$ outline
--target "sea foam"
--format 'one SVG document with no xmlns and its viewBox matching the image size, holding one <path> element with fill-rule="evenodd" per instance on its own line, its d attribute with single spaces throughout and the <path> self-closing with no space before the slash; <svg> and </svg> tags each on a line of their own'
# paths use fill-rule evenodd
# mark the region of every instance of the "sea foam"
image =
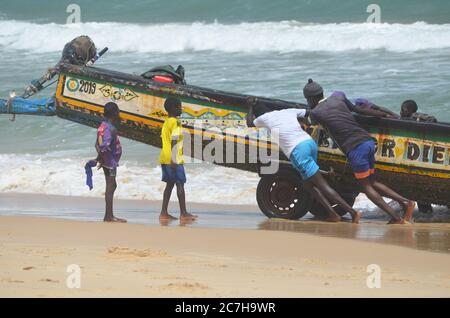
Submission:
<svg viewBox="0 0 450 318">
<path fill-rule="evenodd" d="M 56 195 L 90 197 L 103 197 L 105 186 L 103 171 L 95 169 L 93 174 L 94 188 L 91 192 L 85 183 L 84 165 L 90 158 L 62 158 L 60 152 L 40 155 L 20 154 L 0 154 L 0 163 L 3 168 L 0 172 L 0 192 L 44 194 Z M 220 204 L 245 204 L 256 205 L 256 188 L 260 178 L 254 173 L 207 164 L 199 165 L 186 165 L 187 181 L 186 186 L 186 195 L 189 202 Z M 116 197 L 121 199 L 142 200 L 161 200 L 165 184 L 161 179 L 160 167 L 155 164 L 140 164 L 130 161 L 124 161 L 118 169 Z M 363 195 L 359 195 L 355 203 L 355 207 L 367 211 L 374 212 L 378 218 L 381 212 L 375 213 L 376 207 Z M 176 200 L 175 193 L 172 200 Z"/>
<path fill-rule="evenodd" d="M 103 171 L 95 169 L 93 174 L 94 188 L 91 192 L 85 183 L 84 165 L 90 158 L 60 158 L 47 154 L 40 155 L 10 154 L 0 154 L 0 163 L 3 168 L 0 171 L 0 192 L 47 194 L 70 196 L 103 197 L 105 187 Z M 257 174 L 228 168 L 203 164 L 202 166 L 194 165 L 186 165 L 186 172 L 188 181 L 186 185 L 187 200 L 191 202 L 226 204 L 256 204 L 256 187 L 259 179 Z M 117 179 L 118 183 L 116 197 L 121 199 L 152 200 L 161 200 L 165 184 L 161 179 L 161 171 L 159 166 L 154 165 L 123 161 L 118 169 Z M 177 198 L 174 193 L 173 198 Z"/>
<path fill-rule="evenodd" d="M 228 52 L 275 52 L 320 51 L 337 52 L 351 50 L 372 50 L 381 49 L 397 52 L 412 52 L 420 50 L 450 48 L 450 24 L 437 25 L 418 22 L 411 24 L 380 24 L 358 23 L 323 24 L 307 24 L 296 21 L 241 23 L 237 24 L 203 23 L 130 24 L 126 23 L 85 23 L 65 25 L 59 24 L 40 24 L 8 20 L 0 20 L 0 50 L 23 50 L 40 53 L 61 51 L 64 44 L 80 34 L 86 34 L 92 37 L 99 47 L 109 46 L 111 50 L 118 52 L 162 53 L 210 50 Z"/>
</svg>

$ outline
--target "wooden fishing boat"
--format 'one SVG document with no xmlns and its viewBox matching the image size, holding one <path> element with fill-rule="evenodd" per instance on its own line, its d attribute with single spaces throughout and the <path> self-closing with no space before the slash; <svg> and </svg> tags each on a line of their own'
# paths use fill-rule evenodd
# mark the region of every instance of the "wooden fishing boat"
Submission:
<svg viewBox="0 0 450 318">
<path fill-rule="evenodd" d="M 269 217 L 300 218 L 308 212 L 319 215 L 321 210 L 303 190 L 299 175 L 291 166 L 269 135 L 254 128 L 247 128 L 245 121 L 246 112 L 245 99 L 249 96 L 188 85 L 156 82 L 139 76 L 104 69 L 63 64 L 60 68 L 55 97 L 56 116 L 96 128 L 102 120 L 103 105 L 110 101 L 117 102 L 121 111 L 121 123 L 119 129 L 122 136 L 161 148 L 160 129 L 167 115 L 163 106 L 165 99 L 170 96 L 178 97 L 182 101 L 183 111 L 181 116 L 185 137 L 185 152 L 191 157 L 216 164 L 258 173 L 261 178 L 257 188 L 257 199 L 260 210 Z M 354 115 L 357 119 L 370 133 L 377 142 L 376 165 L 378 178 L 405 196 L 415 200 L 450 206 L 450 124 L 424 123 L 391 119 L 383 119 Z M 333 141 L 317 126 L 304 127 L 319 144 L 319 165 L 328 175 L 329 182 L 352 204 L 358 192 L 356 184 L 346 159 Z M 303 108 L 307 105 L 280 100 L 258 97 L 259 102 L 274 110 L 292 107 Z M 263 169 L 275 164 L 280 168 L 268 175 Z"/>
<path fill-rule="evenodd" d="M 160 148 L 160 129 L 166 116 L 163 106 L 166 97 L 173 96 L 180 98 L 183 104 L 182 124 L 185 129 L 185 148 L 190 156 L 217 164 L 254 172 L 261 172 L 261 167 L 268 166 L 267 157 L 262 158 L 260 148 L 277 153 L 278 147 L 267 136 L 263 136 L 255 129 L 247 129 L 245 121 L 246 109 L 244 101 L 249 96 L 199 87 L 157 82 L 134 75 L 90 67 L 65 65 L 61 68 L 56 93 L 56 113 L 60 117 L 94 127 L 101 121 L 104 103 L 114 100 L 121 110 L 121 124 L 120 131 L 123 136 Z M 376 168 L 378 178 L 404 195 L 415 200 L 450 206 L 450 125 L 356 116 L 358 121 L 368 130 L 377 142 Z M 257 193 L 258 204 L 263 212 L 270 217 L 300 218 L 308 211 L 319 213 L 301 187 L 301 180 L 281 153 L 277 158 L 281 167 L 275 174 L 262 174 Z M 319 166 L 326 171 L 332 171 L 328 179 L 349 202 L 353 203 L 357 188 L 349 166 L 344 156 L 331 139 L 318 127 L 306 127 L 319 144 Z M 288 107 L 307 107 L 303 104 L 259 97 L 259 101 L 274 110 Z M 195 140 L 200 140 L 201 149 L 195 149 Z M 233 147 L 219 146 L 221 142 Z M 212 151 L 205 154 L 209 146 Z"/>
</svg>

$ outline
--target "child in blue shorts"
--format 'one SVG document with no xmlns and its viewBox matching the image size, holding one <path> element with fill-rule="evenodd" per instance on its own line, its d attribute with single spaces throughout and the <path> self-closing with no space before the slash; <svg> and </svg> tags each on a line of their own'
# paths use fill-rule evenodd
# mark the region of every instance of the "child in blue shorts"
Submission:
<svg viewBox="0 0 450 318">
<path fill-rule="evenodd" d="M 178 117 L 182 114 L 181 100 L 170 96 L 164 103 L 164 107 L 168 114 L 168 118 L 164 122 L 161 133 L 162 147 L 159 160 L 162 170 L 162 180 L 166 185 L 163 196 L 163 200 L 161 212 L 159 217 L 161 221 L 173 220 L 177 219 L 168 213 L 168 206 L 173 188 L 176 184 L 178 198 L 180 207 L 180 219 L 185 221 L 194 220 L 197 216 L 188 213 L 186 207 L 184 185 L 186 182 L 186 177 L 184 168 L 183 149 L 183 136 L 181 123 Z"/>
</svg>

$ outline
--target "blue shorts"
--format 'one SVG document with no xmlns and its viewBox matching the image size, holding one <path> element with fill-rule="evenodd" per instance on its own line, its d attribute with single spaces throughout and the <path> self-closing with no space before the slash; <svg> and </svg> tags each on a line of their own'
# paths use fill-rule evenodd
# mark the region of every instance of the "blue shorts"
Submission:
<svg viewBox="0 0 450 318">
<path fill-rule="evenodd" d="M 161 164 L 162 172 L 162 181 L 164 182 L 175 183 L 179 183 L 183 184 L 186 183 L 186 177 L 185 173 L 184 166 L 183 164 L 177 164 L 175 169 L 172 169 L 170 165 L 168 164 Z"/>
<path fill-rule="evenodd" d="M 375 173 L 375 143 L 373 140 L 369 140 L 360 144 L 351 150 L 347 155 L 348 160 L 356 178 L 359 179 L 364 179 L 371 176 Z"/>
<path fill-rule="evenodd" d="M 318 149 L 317 145 L 313 139 L 309 139 L 299 143 L 296 147 L 295 147 L 290 156 L 290 160 L 295 169 L 299 171 L 301 175 L 303 180 L 307 180 L 314 175 L 319 171 L 319 167 L 317 164 L 317 159 Z"/>
</svg>

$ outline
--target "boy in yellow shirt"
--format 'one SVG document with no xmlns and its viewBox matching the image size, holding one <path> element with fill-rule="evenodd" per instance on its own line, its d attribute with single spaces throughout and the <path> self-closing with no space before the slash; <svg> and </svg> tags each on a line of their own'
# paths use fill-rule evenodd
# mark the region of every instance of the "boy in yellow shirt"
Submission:
<svg viewBox="0 0 450 318">
<path fill-rule="evenodd" d="M 164 191 L 162 207 L 159 219 L 163 221 L 178 219 L 168 213 L 168 206 L 174 185 L 177 187 L 177 192 L 180 208 L 180 220 L 195 220 L 197 216 L 188 213 L 186 207 L 184 185 L 186 178 L 184 167 L 183 150 L 183 135 L 181 123 L 178 118 L 182 112 L 181 102 L 178 98 L 170 97 L 164 102 L 164 107 L 168 114 L 168 119 L 166 119 L 163 125 L 161 134 L 162 144 L 162 148 L 159 159 L 162 170 L 162 181 L 166 182 L 166 187 Z"/>
</svg>

